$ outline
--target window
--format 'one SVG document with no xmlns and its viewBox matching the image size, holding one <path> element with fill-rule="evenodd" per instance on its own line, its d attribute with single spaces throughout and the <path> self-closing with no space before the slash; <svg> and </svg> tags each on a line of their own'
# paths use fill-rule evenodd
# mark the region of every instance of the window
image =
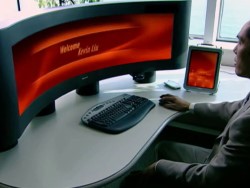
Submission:
<svg viewBox="0 0 250 188">
<path fill-rule="evenodd" d="M 17 5 L 17 1 L 15 0 L 0 0 L 0 22 L 4 20 L 9 17 L 11 17 L 11 15 L 16 13 L 18 9 Z"/>
<path fill-rule="evenodd" d="M 203 38 L 204 41 L 213 42 L 217 40 L 220 41 L 236 42 L 237 38 L 236 37 L 241 28 L 244 23 L 249 20 L 250 16 L 249 8 L 250 6 L 250 0 L 236 0 L 238 1 L 232 0 L 192 0 L 191 18 L 190 29 L 190 36 L 196 38 Z"/>
<path fill-rule="evenodd" d="M 190 23 L 190 35 L 195 38 L 203 38 L 204 34 L 205 24 L 206 10 L 207 0 L 192 0 L 191 14 Z"/>
<path fill-rule="evenodd" d="M 219 26 L 218 37 L 217 35 L 218 40 L 229 41 L 237 41 L 236 37 L 242 26 L 248 21 L 250 17 L 250 13 L 249 9 L 250 5 L 250 1 L 248 0 L 236 0 L 238 1 L 232 0 L 222 0 L 221 3 L 220 23 Z"/>
</svg>

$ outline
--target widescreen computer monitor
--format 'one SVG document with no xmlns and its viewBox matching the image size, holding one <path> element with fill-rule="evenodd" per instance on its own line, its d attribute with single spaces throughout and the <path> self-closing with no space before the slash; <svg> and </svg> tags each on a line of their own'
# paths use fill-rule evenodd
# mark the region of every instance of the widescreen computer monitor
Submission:
<svg viewBox="0 0 250 188">
<path fill-rule="evenodd" d="M 126 74 L 130 74 L 135 81 L 140 83 L 153 82 L 155 78 L 155 71 L 162 70 L 176 69 L 185 67 L 185 61 L 188 43 L 191 0 L 160 0 L 152 1 L 144 0 L 142 1 L 128 1 L 87 4 L 51 9 L 40 14 L 14 21 L 10 21 L 0 26 L 0 103 L 2 108 L 0 130 L 0 152 L 9 149 L 16 145 L 19 138 L 31 120 L 37 115 L 52 113 L 56 109 L 54 100 L 75 88 L 78 94 L 83 95 L 94 94 L 98 92 L 99 81 L 103 79 Z"/>
</svg>

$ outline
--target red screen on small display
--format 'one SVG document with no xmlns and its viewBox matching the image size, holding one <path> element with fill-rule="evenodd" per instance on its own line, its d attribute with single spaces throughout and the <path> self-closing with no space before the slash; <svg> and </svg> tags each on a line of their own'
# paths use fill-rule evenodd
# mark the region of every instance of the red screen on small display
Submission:
<svg viewBox="0 0 250 188">
<path fill-rule="evenodd" d="M 94 18 L 65 24 L 50 28 L 37 33 L 17 43 L 13 48 L 14 65 L 18 100 L 19 114 L 21 115 L 34 100 L 45 92 L 64 81 L 89 72 L 106 68 L 125 64 L 138 63 L 154 60 L 162 60 L 171 59 L 172 53 L 172 40 L 174 20 L 174 14 L 164 13 L 166 14 L 148 14 L 120 15 L 113 17 L 108 17 Z"/>
<path fill-rule="evenodd" d="M 199 50 L 195 51 L 195 50 L 191 52 L 191 56 L 190 58 L 188 74 L 187 79 L 187 85 L 192 87 L 196 87 L 212 89 L 215 87 L 216 70 L 217 66 L 218 58 L 219 54 L 214 52 L 198 51 Z"/>
</svg>

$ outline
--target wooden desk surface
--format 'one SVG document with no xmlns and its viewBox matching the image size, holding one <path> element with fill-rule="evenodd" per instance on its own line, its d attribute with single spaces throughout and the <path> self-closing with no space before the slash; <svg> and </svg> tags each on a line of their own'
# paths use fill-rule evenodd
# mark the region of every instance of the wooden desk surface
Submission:
<svg viewBox="0 0 250 188">
<path fill-rule="evenodd" d="M 185 69 L 170 71 L 163 71 L 157 72 L 157 78 L 156 82 L 148 84 L 135 84 L 129 75 L 104 80 L 100 82 L 100 93 L 93 96 L 78 96 L 74 90 L 56 100 L 56 112 L 47 116 L 34 118 L 21 137 L 17 146 L 8 151 L 0 153 L 0 184 L 17 187 L 30 188 L 65 188 L 82 186 L 85 187 L 90 187 L 108 182 L 126 172 L 138 159 L 166 125 L 170 121 L 180 114 L 176 112 L 164 109 L 158 105 L 159 96 L 166 93 L 171 93 L 182 97 L 192 102 L 216 102 L 237 100 L 243 98 L 250 90 L 249 79 L 240 78 L 233 74 L 233 68 L 222 67 L 220 75 L 220 83 L 218 91 L 215 95 L 210 95 L 202 93 L 190 92 L 186 92 L 182 86 L 181 90 L 172 90 L 164 87 L 163 82 L 169 79 L 177 81 L 182 85 L 184 77 Z M 94 130 L 81 124 L 80 119 L 83 113 L 89 108 L 95 104 L 121 94 L 126 93 L 147 97 L 157 104 L 155 108 L 136 126 L 120 134 L 113 135 Z"/>
</svg>

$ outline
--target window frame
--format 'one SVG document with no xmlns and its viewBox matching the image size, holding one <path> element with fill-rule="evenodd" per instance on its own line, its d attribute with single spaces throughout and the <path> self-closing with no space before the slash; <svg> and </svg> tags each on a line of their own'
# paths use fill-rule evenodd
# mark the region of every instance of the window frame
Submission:
<svg viewBox="0 0 250 188">
<path fill-rule="evenodd" d="M 217 41 L 217 35 L 218 31 L 219 21 L 221 6 L 221 0 L 207 0 L 207 4 L 205 26 L 204 36 L 203 43 L 208 44 L 212 44 Z"/>
</svg>

